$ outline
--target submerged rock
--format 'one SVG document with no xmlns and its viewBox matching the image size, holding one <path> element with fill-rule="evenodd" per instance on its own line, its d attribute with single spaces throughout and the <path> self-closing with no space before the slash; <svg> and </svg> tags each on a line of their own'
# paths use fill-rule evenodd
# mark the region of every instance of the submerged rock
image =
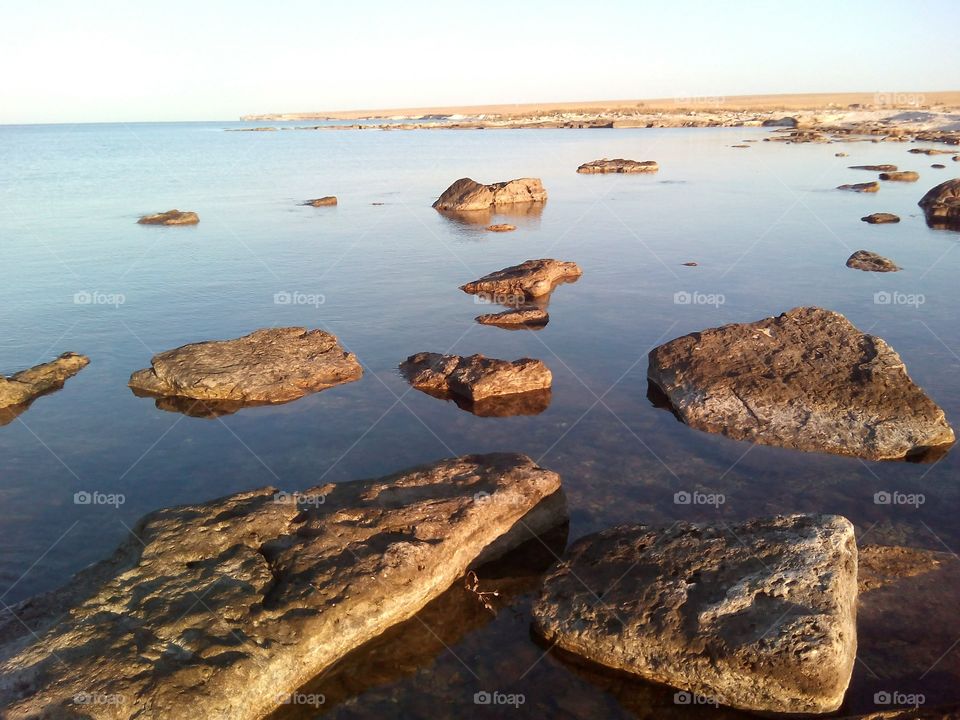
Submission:
<svg viewBox="0 0 960 720">
<path fill-rule="evenodd" d="M 516 226 L 511 224 L 505 223 L 496 224 L 488 225 L 485 229 L 492 232 L 508 232 L 516 230 Z"/>
<path fill-rule="evenodd" d="M 759 712 L 816 713 L 835 711 L 841 704 L 851 676 L 856 653 L 857 552 L 853 524 L 838 515 L 797 515 L 749 521 L 735 526 L 679 523 L 665 529 L 626 525 L 583 538 L 571 546 L 565 559 L 548 575 L 534 610 L 534 629 L 545 641 L 586 660 L 697 694 L 726 705 Z"/>
<path fill-rule="evenodd" d="M 877 192 L 880 188 L 879 182 L 873 181 L 874 182 L 847 184 L 838 186 L 837 189 L 859 192 Z"/>
<path fill-rule="evenodd" d="M 778 127 L 797 128 L 799 123 L 797 117 L 788 117 L 777 119 L 770 119 L 764 120 L 761 124 L 762 127 Z"/>
<path fill-rule="evenodd" d="M 545 326 L 549 321 L 549 316 L 546 310 L 535 306 L 521 306 L 514 309 L 510 309 L 501 312 L 481 315 L 475 318 L 476 322 L 482 324 L 509 327 L 530 327 L 539 328 Z"/>
<path fill-rule="evenodd" d="M 900 223 L 900 217 L 894 214 L 882 212 L 880 213 L 875 213 L 861 218 L 862 221 L 872 224 L 877 224 Z"/>
<path fill-rule="evenodd" d="M 453 183 L 433 204 L 434 209 L 445 211 L 483 211 L 495 206 L 519 203 L 541 203 L 546 201 L 547 194 L 539 178 L 524 178 L 503 182 L 483 185 L 469 178 L 463 178 Z"/>
<path fill-rule="evenodd" d="M 326 485 L 290 495 L 269 487 L 240 493 L 208 503 L 161 510 L 144 517 L 112 558 L 81 572 L 65 588 L 25 602 L 0 616 L 0 702 L 9 720 L 44 717 L 201 719 L 205 718 L 259 719 L 289 700 L 291 694 L 353 649 L 410 617 L 443 592 L 470 567 L 495 558 L 563 521 L 564 507 L 559 475 L 539 467 L 524 455 L 492 454 L 447 459 L 377 479 Z M 85 702 L 76 698 L 110 698 L 110 702 Z"/>
<path fill-rule="evenodd" d="M 491 273 L 479 279 L 463 285 L 460 289 L 467 293 L 486 296 L 494 302 L 507 305 L 515 305 L 522 304 L 524 299 L 540 297 L 548 294 L 560 283 L 576 281 L 583 273 L 576 263 L 549 259 L 535 259 Z"/>
<path fill-rule="evenodd" d="M 487 357 L 477 354 L 467 357 L 424 352 L 410 356 L 401 364 L 400 370 L 413 387 L 430 393 L 457 395 L 476 402 L 492 397 L 550 389 L 552 382 L 552 373 L 541 360 L 522 358 L 512 362 Z"/>
<path fill-rule="evenodd" d="M 911 148 L 908 152 L 915 154 L 923 154 L 928 156 L 942 154 L 952 154 L 956 151 L 952 150 L 943 149 L 925 148 Z"/>
<path fill-rule="evenodd" d="M 325 196 L 323 197 L 306 201 L 303 205 L 315 207 L 334 206 L 338 205 L 338 199 L 334 196 Z"/>
<path fill-rule="evenodd" d="M 695 428 L 753 442 L 808 451 L 820 451 L 880 460 L 916 456 L 954 443 L 954 433 L 941 409 L 911 380 L 899 355 L 881 338 L 860 332 L 841 314 L 815 307 L 799 307 L 777 316 L 751 323 L 732 324 L 683 336 L 654 349 L 649 356 L 648 378 L 664 393 L 678 419 Z"/>
<path fill-rule="evenodd" d="M 24 411 L 36 398 L 62 388 L 66 380 L 75 375 L 90 362 L 88 357 L 67 351 L 55 360 L 23 370 L 6 377 L 0 375 L 0 425 L 7 424 Z"/>
<path fill-rule="evenodd" d="M 937 227 L 945 227 L 953 229 L 960 229 L 960 178 L 944 181 L 930 190 L 922 197 L 918 204 L 924 211 L 928 224 Z"/>
<path fill-rule="evenodd" d="M 354 355 L 343 350 L 334 335 L 318 330 L 307 330 L 301 327 L 260 329 L 248 335 L 232 340 L 193 343 L 155 355 L 151 361 L 151 367 L 131 374 L 129 386 L 140 394 L 217 401 L 233 401 L 247 404 L 287 402 L 330 387 L 359 379 L 362 375 L 362 368 Z"/>
<path fill-rule="evenodd" d="M 895 172 L 899 169 L 896 165 L 888 164 L 883 164 L 879 165 L 865 165 L 849 166 L 849 169 L 856 169 L 880 172 Z"/>
<path fill-rule="evenodd" d="M 946 167 L 944 164 L 936 163 L 930 165 L 930 167 L 936 169 L 945 169 Z"/>
<path fill-rule="evenodd" d="M 165 212 L 156 214 L 143 216 L 138 220 L 138 224 L 171 226 L 176 225 L 193 225 L 199 223 L 199 218 L 196 212 L 188 211 L 181 211 L 174 209 Z"/>
<path fill-rule="evenodd" d="M 577 168 L 577 172 L 583 174 L 614 173 L 651 173 L 659 171 L 658 163 L 654 161 L 639 161 L 624 159 L 607 159 L 602 159 L 588 162 L 581 165 Z"/>
<path fill-rule="evenodd" d="M 900 171 L 898 172 L 885 172 L 880 174 L 880 180 L 889 181 L 914 182 L 918 180 L 920 176 L 916 171 Z"/>
<path fill-rule="evenodd" d="M 872 252 L 864 250 L 858 250 L 851 255 L 846 262 L 847 267 L 864 271 L 881 272 L 893 272 L 901 270 L 894 262 L 882 256 Z"/>
</svg>

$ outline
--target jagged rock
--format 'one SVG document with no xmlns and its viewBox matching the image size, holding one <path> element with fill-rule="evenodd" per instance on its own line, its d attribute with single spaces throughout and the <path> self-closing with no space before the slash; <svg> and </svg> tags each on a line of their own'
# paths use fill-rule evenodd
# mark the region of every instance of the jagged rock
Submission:
<svg viewBox="0 0 960 720">
<path fill-rule="evenodd" d="M 55 360 L 23 370 L 6 377 L 0 375 L 0 425 L 7 424 L 24 411 L 36 398 L 62 388 L 66 380 L 75 375 L 90 362 L 88 357 L 67 351 Z"/>
<path fill-rule="evenodd" d="M 137 393 L 158 397 L 172 397 L 214 401 L 234 401 L 246 404 L 287 402 L 330 387 L 359 379 L 362 375 L 362 369 L 354 354 L 343 351 L 335 336 L 320 330 L 307 330 L 301 327 L 261 329 L 237 339 L 222 341 L 209 341 L 190 344 L 155 355 L 149 368 L 131 374 L 129 385 Z"/>
<path fill-rule="evenodd" d="M 845 184 L 837 187 L 837 189 L 846 190 L 857 192 L 877 192 L 880 188 L 879 182 L 873 181 L 873 182 L 849 184 Z"/>
<path fill-rule="evenodd" d="M 193 225 L 199 223 L 199 218 L 196 212 L 188 211 L 181 211 L 174 209 L 165 212 L 156 214 L 143 216 L 138 220 L 138 224 L 171 226 L 176 225 Z"/>
<path fill-rule="evenodd" d="M 856 169 L 880 172 L 895 172 L 899 169 L 896 165 L 888 164 L 883 164 L 879 165 L 865 165 L 849 166 L 850 169 Z"/>
<path fill-rule="evenodd" d="M 338 203 L 338 199 L 334 196 L 325 196 L 320 198 L 309 200 L 302 204 L 313 207 L 336 206 Z"/>
<path fill-rule="evenodd" d="M 553 375 L 542 361 L 525 357 L 512 362 L 482 356 L 478 354 L 467 357 L 424 352 L 410 356 L 400 367 L 401 372 L 415 388 L 434 394 L 448 394 L 461 396 L 476 402 L 492 397 L 550 389 Z"/>
<path fill-rule="evenodd" d="M 928 224 L 947 227 L 953 229 L 960 229 L 960 178 L 944 181 L 927 192 L 918 203 L 924 211 Z"/>
<path fill-rule="evenodd" d="M 480 184 L 469 178 L 463 178 L 453 183 L 438 199 L 433 205 L 435 209 L 443 211 L 478 211 L 501 205 L 520 203 L 541 203 L 546 201 L 547 194 L 539 178 L 524 178 L 486 185 Z"/>
<path fill-rule="evenodd" d="M 486 231 L 497 232 L 508 232 L 516 230 L 516 226 L 511 224 L 505 223 L 498 224 L 493 224 L 486 227 Z"/>
<path fill-rule="evenodd" d="M 540 297 L 548 294 L 560 283 L 576 281 L 583 273 L 577 263 L 547 259 L 532 260 L 491 273 L 479 279 L 463 285 L 460 289 L 467 293 L 486 296 L 498 304 L 515 305 L 522 304 L 524 299 Z"/>
<path fill-rule="evenodd" d="M 534 610 L 535 631 L 546 641 L 587 660 L 685 690 L 731 706 L 761 712 L 794 713 L 830 712 L 840 707 L 851 676 L 856 653 L 857 552 L 853 524 L 839 516 L 796 515 L 748 521 L 734 526 L 678 523 L 665 529 L 623 525 L 582 539 L 571 546 L 565 559 L 548 575 Z"/>
<path fill-rule="evenodd" d="M 900 171 L 898 172 L 889 172 L 881 173 L 879 177 L 881 180 L 890 181 L 913 182 L 917 181 L 919 178 L 919 174 L 914 171 Z"/>
<path fill-rule="evenodd" d="M 882 212 L 880 213 L 875 213 L 861 218 L 862 221 L 872 224 L 877 224 L 900 223 L 900 217 L 894 214 Z"/>
<path fill-rule="evenodd" d="M 146 516 L 112 558 L 81 572 L 65 588 L 14 606 L 0 624 L 0 698 L 7 720 L 66 717 L 185 720 L 200 718 L 260 719 L 279 706 L 295 691 L 353 649 L 417 613 L 472 566 L 493 559 L 564 520 L 564 506 L 559 475 L 539 467 L 524 455 L 494 454 L 447 459 L 378 479 L 326 485 L 291 496 L 268 486 L 203 504 L 161 510 Z"/>
<path fill-rule="evenodd" d="M 650 173 L 657 172 L 659 168 L 658 163 L 654 161 L 639 161 L 624 159 L 604 159 L 592 161 L 583 164 L 577 168 L 577 172 L 583 174 L 614 173 Z"/>
<path fill-rule="evenodd" d="M 858 250 L 851 255 L 846 262 L 847 267 L 864 271 L 881 272 L 893 272 L 901 270 L 894 262 L 882 256 L 872 252 L 864 250 Z"/>
<path fill-rule="evenodd" d="M 549 316 L 546 310 L 535 306 L 521 306 L 515 309 L 509 309 L 498 313 L 486 314 L 476 317 L 476 322 L 487 325 L 514 327 L 544 327 L 549 321 Z"/>
<path fill-rule="evenodd" d="M 652 350 L 649 357 L 648 379 L 663 392 L 680 420 L 695 428 L 753 442 L 808 451 L 822 451 L 879 460 L 917 456 L 954 443 L 954 433 L 943 412 L 910 378 L 900 357 L 883 339 L 860 332 L 843 315 L 816 307 L 799 307 L 775 317 L 749 323 L 728 325 L 683 336 Z"/>
</svg>

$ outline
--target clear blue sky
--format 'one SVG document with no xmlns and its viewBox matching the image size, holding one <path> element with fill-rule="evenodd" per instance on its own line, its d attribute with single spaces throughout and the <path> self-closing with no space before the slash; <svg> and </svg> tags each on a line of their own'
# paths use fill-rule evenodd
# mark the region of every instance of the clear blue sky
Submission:
<svg viewBox="0 0 960 720">
<path fill-rule="evenodd" d="M 917 92 L 960 88 L 960 47 L 954 32 L 960 21 L 960 0 L 809 0 L 801 2 L 650 0 L 485 0 L 473 3 L 408 0 L 229 0 L 0 0 L 0 123 L 206 119 L 233 119 L 244 113 L 493 103 L 837 91 Z"/>
</svg>

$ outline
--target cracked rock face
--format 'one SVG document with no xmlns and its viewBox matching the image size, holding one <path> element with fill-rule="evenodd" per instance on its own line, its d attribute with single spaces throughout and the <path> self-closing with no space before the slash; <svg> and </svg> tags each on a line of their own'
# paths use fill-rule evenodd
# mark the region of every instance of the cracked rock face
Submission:
<svg viewBox="0 0 960 720">
<path fill-rule="evenodd" d="M 88 357 L 70 352 L 61 355 L 55 360 L 16 373 L 8 377 L 0 376 L 0 425 L 10 421 L 38 397 L 62 388 L 66 380 L 75 375 L 90 362 Z"/>
<path fill-rule="evenodd" d="M 415 388 L 436 395 L 452 394 L 474 401 L 481 401 L 488 398 L 549 389 L 552 383 L 552 373 L 541 360 L 522 358 L 511 362 L 487 357 L 477 354 L 466 357 L 425 352 L 410 356 L 400 367 L 401 372 Z"/>
<path fill-rule="evenodd" d="M 534 629 L 548 642 L 589 661 L 698 694 L 741 709 L 787 713 L 831 712 L 840 706 L 851 676 L 856 650 L 857 552 L 852 523 L 841 517 L 796 515 L 751 521 L 733 526 L 679 523 L 665 530 L 625 525 L 584 538 L 570 547 L 567 557 L 548 576 L 534 610 Z"/>
<path fill-rule="evenodd" d="M 354 355 L 343 350 L 334 335 L 322 331 L 293 327 L 262 329 L 233 340 L 193 343 L 155 355 L 151 361 L 151 367 L 132 374 L 128 385 L 136 392 L 154 397 L 171 397 L 256 404 L 287 402 L 330 387 L 359 379 L 362 374 L 362 368 Z"/>
<path fill-rule="evenodd" d="M 0 703 L 7 719 L 75 717 L 253 720 L 273 711 L 289 695 L 353 649 L 414 614 L 443 592 L 472 565 L 490 560 L 559 523 L 564 515 L 560 478 L 521 455 L 497 454 L 448 459 L 378 479 L 316 487 L 292 497 L 266 487 L 203 504 L 160 510 L 145 517 L 114 557 L 79 573 L 65 588 L 20 604 L 0 616 Z"/>
<path fill-rule="evenodd" d="M 657 161 L 639 161 L 624 159 L 600 159 L 583 164 L 577 168 L 577 172 L 583 174 L 612 173 L 650 173 L 657 172 L 659 168 Z"/>
<path fill-rule="evenodd" d="M 942 410 L 911 380 L 900 357 L 882 338 L 862 333 L 841 314 L 814 307 L 803 307 L 753 323 L 733 324 L 686 335 L 655 348 L 649 355 L 648 378 L 664 393 L 678 419 L 695 428 L 761 444 L 857 456 L 874 460 L 899 459 L 951 445 L 955 438 Z"/>
<path fill-rule="evenodd" d="M 143 216 L 138 220 L 138 224 L 171 226 L 176 225 L 194 225 L 199 223 L 199 218 L 196 212 L 188 211 L 181 211 L 174 209 L 165 212 L 156 214 Z"/>
<path fill-rule="evenodd" d="M 873 252 L 864 250 L 858 250 L 851 255 L 846 262 L 847 267 L 864 271 L 881 272 L 895 272 L 901 269 L 891 260 Z"/>
<path fill-rule="evenodd" d="M 525 299 L 549 295 L 558 284 L 565 282 L 574 282 L 582 275 L 582 271 L 576 263 L 551 259 L 535 259 L 491 273 L 479 279 L 463 285 L 460 289 L 469 294 L 482 295 L 499 304 L 510 305 L 522 304 Z"/>
<path fill-rule="evenodd" d="M 928 224 L 935 226 L 941 226 L 953 229 L 960 229 L 960 177 L 942 183 L 929 190 L 918 203 L 924 211 Z"/>
<path fill-rule="evenodd" d="M 549 316 L 546 310 L 535 306 L 521 306 L 515 309 L 510 309 L 500 312 L 481 315 L 475 318 L 476 322 L 480 324 L 506 327 L 510 328 L 521 327 L 541 328 L 549 322 Z"/>
<path fill-rule="evenodd" d="M 539 178 L 524 178 L 484 185 L 469 178 L 463 178 L 453 183 L 435 202 L 432 207 L 438 210 L 455 212 L 487 210 L 496 206 L 520 203 L 544 203 L 548 196 Z"/>
</svg>

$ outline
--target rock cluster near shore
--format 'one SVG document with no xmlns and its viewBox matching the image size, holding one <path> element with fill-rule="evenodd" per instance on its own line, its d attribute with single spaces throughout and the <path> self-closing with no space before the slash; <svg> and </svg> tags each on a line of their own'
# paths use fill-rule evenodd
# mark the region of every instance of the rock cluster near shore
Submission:
<svg viewBox="0 0 960 720">
<path fill-rule="evenodd" d="M 894 262 L 882 256 L 867 250 L 858 250 L 851 255 L 846 262 L 847 267 L 864 271 L 879 272 L 893 272 L 901 270 Z"/>
<path fill-rule="evenodd" d="M 476 402 L 495 397 L 550 389 L 553 375 L 542 361 L 528 358 L 510 361 L 484 357 L 478 354 L 467 357 L 424 352 L 409 357 L 400 367 L 401 372 L 414 387 L 428 393 L 443 396 L 450 394 L 460 396 Z"/>
<path fill-rule="evenodd" d="M 194 225 L 199 223 L 199 215 L 195 212 L 172 209 L 166 212 L 150 215 L 143 216 L 138 220 L 138 224 L 174 226 L 183 225 Z"/>
<path fill-rule="evenodd" d="M 588 162 L 581 165 L 577 168 L 577 172 L 583 174 L 624 173 L 653 173 L 659 171 L 659 166 L 657 162 L 653 161 L 639 161 L 624 159 L 606 159 L 602 159 Z"/>
<path fill-rule="evenodd" d="M 685 690 L 726 705 L 759 712 L 818 713 L 835 711 L 841 704 L 851 676 L 856 654 L 857 551 L 853 525 L 843 517 L 797 515 L 744 522 L 735 526 L 679 523 L 665 529 L 623 525 L 582 539 L 571 546 L 565 559 L 548 575 L 534 613 L 535 629 L 546 641 L 587 660 Z"/>
<path fill-rule="evenodd" d="M 883 339 L 859 331 L 841 314 L 814 307 L 802 307 L 758 322 L 727 325 L 683 336 L 650 351 L 648 377 L 665 395 L 679 419 L 695 428 L 761 444 L 857 456 L 873 460 L 896 459 L 918 455 L 953 444 L 955 436 L 942 410 L 911 380 L 900 357 Z"/>
<path fill-rule="evenodd" d="M 461 286 L 461 290 L 467 293 L 486 296 L 501 304 L 520 304 L 524 298 L 535 298 L 550 294 L 557 285 L 564 282 L 573 282 L 582 275 L 582 271 L 576 263 L 551 259 L 535 259 L 491 273 L 479 279 Z"/>
<path fill-rule="evenodd" d="M 524 203 L 544 203 L 548 196 L 539 178 L 524 178 L 485 185 L 468 178 L 463 178 L 453 183 L 432 205 L 436 210 L 458 212 L 483 211 L 497 206 Z"/>
<path fill-rule="evenodd" d="M 353 649 L 418 612 L 473 566 L 491 560 L 563 521 L 565 512 L 559 475 L 539 467 L 523 455 L 497 454 L 453 458 L 381 478 L 321 486 L 290 495 L 269 487 L 240 493 L 208 503 L 156 511 L 142 519 L 114 557 L 79 573 L 66 587 L 0 613 L 0 701 L 9 720 L 43 717 L 156 718 L 187 720 L 216 717 L 258 720 L 284 703 L 298 688 Z M 82 697 L 111 697 L 111 703 L 84 703 Z"/>
<path fill-rule="evenodd" d="M 88 357 L 67 351 L 56 359 L 13 374 L 7 377 L 0 376 L 0 426 L 11 421 L 36 399 L 41 396 L 60 389 L 70 377 L 74 376 L 90 362 Z"/>
</svg>

